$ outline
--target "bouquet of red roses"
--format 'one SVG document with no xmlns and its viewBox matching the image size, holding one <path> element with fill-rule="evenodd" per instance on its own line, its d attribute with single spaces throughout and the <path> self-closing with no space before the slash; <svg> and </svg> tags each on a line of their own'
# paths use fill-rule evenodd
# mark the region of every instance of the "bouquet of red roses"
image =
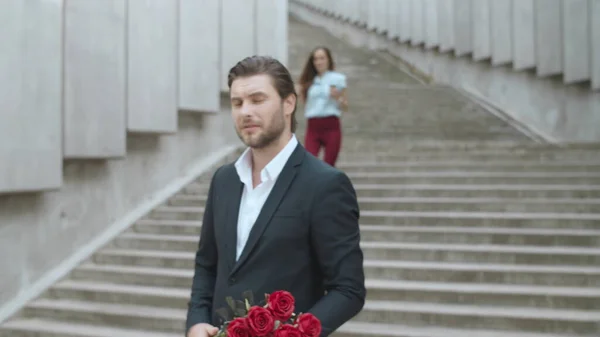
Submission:
<svg viewBox="0 0 600 337">
<path fill-rule="evenodd" d="M 319 337 L 321 332 L 321 322 L 313 315 L 309 313 L 294 314 L 295 300 L 292 294 L 286 291 L 277 291 L 270 294 L 265 295 L 266 304 L 263 306 L 256 305 L 252 306 L 247 298 L 244 304 L 245 310 L 236 307 L 231 299 L 228 300 L 238 317 L 225 323 L 217 333 L 217 337 Z"/>
</svg>

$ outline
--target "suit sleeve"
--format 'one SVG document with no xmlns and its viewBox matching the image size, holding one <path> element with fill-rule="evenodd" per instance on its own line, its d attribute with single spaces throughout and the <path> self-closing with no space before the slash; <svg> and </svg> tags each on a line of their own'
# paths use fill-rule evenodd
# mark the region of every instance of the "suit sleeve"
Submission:
<svg viewBox="0 0 600 337">
<path fill-rule="evenodd" d="M 337 171 L 334 177 L 329 176 L 328 180 L 321 183 L 322 188 L 316 196 L 311 215 L 311 241 L 324 278 L 324 283 L 327 294 L 309 311 L 321 321 L 323 327 L 321 337 L 326 337 L 362 310 L 365 302 L 366 293 L 363 263 L 363 253 L 360 247 L 359 208 L 355 191 L 348 177 L 343 172 Z"/>
<path fill-rule="evenodd" d="M 215 182 L 218 172 L 217 170 L 211 181 L 204 213 L 198 248 L 195 257 L 195 263 L 193 280 L 191 290 L 191 297 L 189 302 L 186 323 L 186 335 L 190 328 L 195 325 L 201 323 L 211 323 L 213 294 L 215 285 L 217 264 L 218 256 L 214 228 L 213 209 Z"/>
</svg>

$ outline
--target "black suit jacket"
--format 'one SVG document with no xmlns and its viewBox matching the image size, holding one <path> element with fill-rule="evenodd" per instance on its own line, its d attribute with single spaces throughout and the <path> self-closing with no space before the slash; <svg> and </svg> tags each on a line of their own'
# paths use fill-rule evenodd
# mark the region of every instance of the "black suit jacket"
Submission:
<svg viewBox="0 0 600 337">
<path fill-rule="evenodd" d="M 366 294 L 363 265 L 363 254 L 359 244 L 359 209 L 355 191 L 346 174 L 311 155 L 299 144 L 282 170 L 253 227 L 239 261 L 235 262 L 238 213 L 243 186 L 233 164 L 223 166 L 217 170 L 212 179 L 207 200 L 195 263 L 195 271 L 188 310 L 186 332 L 194 325 L 203 322 L 218 326 L 223 323 L 215 311 L 228 306 L 225 299 L 228 295 L 241 300 L 243 291 L 252 290 L 257 300 L 264 300 L 264 294 L 279 290 L 287 290 L 296 297 L 296 312 L 310 312 L 321 320 L 323 327 L 322 337 L 327 336 L 358 313 L 363 307 Z"/>
</svg>

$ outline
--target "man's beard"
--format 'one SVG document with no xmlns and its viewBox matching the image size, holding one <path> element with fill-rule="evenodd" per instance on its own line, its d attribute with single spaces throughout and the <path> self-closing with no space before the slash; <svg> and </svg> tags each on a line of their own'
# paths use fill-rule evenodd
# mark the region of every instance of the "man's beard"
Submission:
<svg viewBox="0 0 600 337">
<path fill-rule="evenodd" d="M 270 125 L 268 129 L 259 129 L 259 131 L 253 134 L 249 134 L 245 135 L 241 132 L 236 130 L 238 136 L 242 142 L 246 145 L 251 148 L 257 149 L 261 149 L 267 147 L 277 140 L 281 136 L 285 129 L 285 120 L 283 114 L 283 106 L 279 112 L 280 113 L 276 113 L 271 121 Z"/>
</svg>

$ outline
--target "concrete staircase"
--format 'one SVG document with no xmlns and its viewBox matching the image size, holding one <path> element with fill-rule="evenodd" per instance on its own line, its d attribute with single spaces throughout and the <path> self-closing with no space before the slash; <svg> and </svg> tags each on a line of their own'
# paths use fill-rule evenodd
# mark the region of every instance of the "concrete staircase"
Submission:
<svg viewBox="0 0 600 337">
<path fill-rule="evenodd" d="M 426 86 L 365 51 L 353 49 L 322 31 L 293 20 L 290 24 L 290 64 L 299 66 L 314 43 L 330 46 L 338 58 L 339 69 L 349 74 L 352 109 L 344 118 L 344 145 L 338 166 L 352 178 L 361 203 L 362 246 L 365 252 L 368 296 L 364 311 L 334 334 L 338 337 L 380 336 L 427 337 L 561 337 L 600 336 L 600 147 L 592 145 L 561 148 L 534 142 L 511 126 L 452 89 Z M 194 257 L 211 172 L 206 174 L 168 200 L 133 226 L 0 327 L 0 337 L 182 337 Z M 297 136 L 303 139 L 303 121 Z"/>
</svg>

